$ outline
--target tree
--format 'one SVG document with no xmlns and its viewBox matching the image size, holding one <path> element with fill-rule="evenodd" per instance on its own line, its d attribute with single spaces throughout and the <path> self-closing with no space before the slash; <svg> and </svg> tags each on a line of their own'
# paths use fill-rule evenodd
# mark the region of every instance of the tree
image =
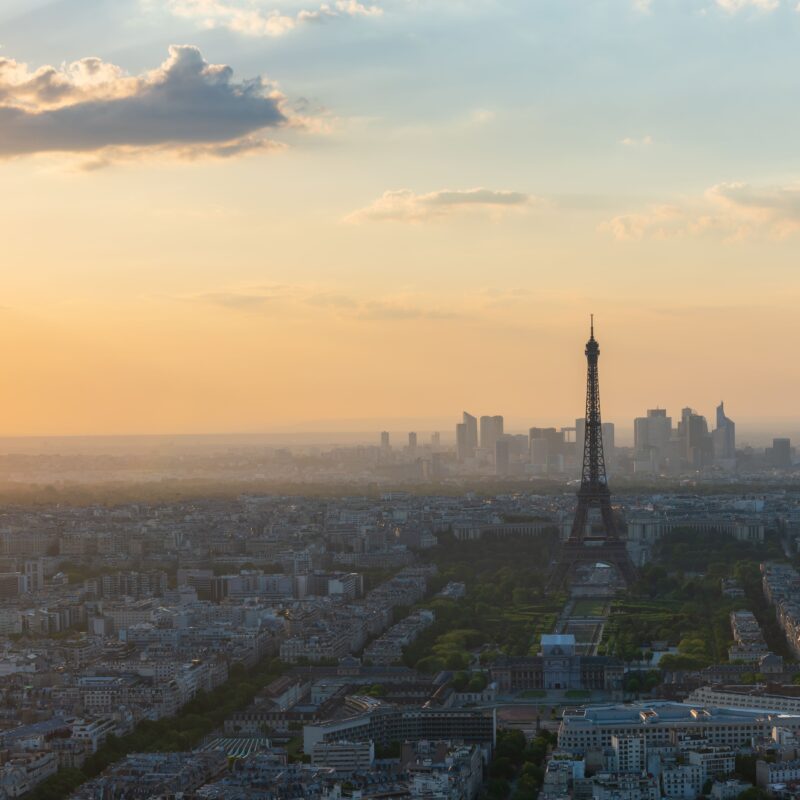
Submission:
<svg viewBox="0 0 800 800">
<path fill-rule="evenodd" d="M 488 684 L 488 680 L 484 672 L 479 672 L 474 674 L 473 674 L 468 683 L 468 692 L 477 693 L 483 691 Z"/>
<path fill-rule="evenodd" d="M 738 795 L 737 800 L 769 800 L 770 796 L 769 793 L 758 787 L 754 786 L 745 790 Z"/>
<path fill-rule="evenodd" d="M 504 800 L 508 797 L 510 790 L 510 785 L 508 781 L 504 779 L 493 778 L 488 781 L 486 788 L 487 797 L 491 800 Z"/>
<path fill-rule="evenodd" d="M 510 758 L 506 756 L 502 757 L 496 758 L 491 762 L 489 769 L 489 776 L 492 778 L 497 778 L 509 780 L 513 779 L 515 775 L 515 769 Z"/>
</svg>

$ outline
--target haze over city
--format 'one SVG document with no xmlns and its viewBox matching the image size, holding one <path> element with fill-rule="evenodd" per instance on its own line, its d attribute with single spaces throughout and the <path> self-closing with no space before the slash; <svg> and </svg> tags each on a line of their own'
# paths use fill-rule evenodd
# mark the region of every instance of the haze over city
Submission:
<svg viewBox="0 0 800 800">
<path fill-rule="evenodd" d="M 334 4 L 321 11 L 296 3 L 179 0 L 6 0 L 0 9 L 4 276 L 0 327 L 5 347 L 0 433 L 8 435 L 203 433 L 381 429 L 384 420 L 446 420 L 463 407 L 499 409 L 522 426 L 579 415 L 582 375 L 573 358 L 592 311 L 603 333 L 605 410 L 620 423 L 657 404 L 676 410 L 689 403 L 710 413 L 721 398 L 767 436 L 792 433 L 800 376 L 792 366 L 797 302 L 797 103 L 791 102 L 800 16 L 790 2 L 707 0 L 575 2 L 408 0 Z"/>
<path fill-rule="evenodd" d="M 0 0 L 0 339 L 0 800 L 800 800 L 800 371 L 797 367 L 800 221 L 800 0 Z"/>
</svg>

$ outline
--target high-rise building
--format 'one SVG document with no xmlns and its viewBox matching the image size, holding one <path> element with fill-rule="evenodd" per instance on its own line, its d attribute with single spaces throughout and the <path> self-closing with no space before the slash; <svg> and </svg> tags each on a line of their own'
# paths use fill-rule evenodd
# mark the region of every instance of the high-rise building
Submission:
<svg viewBox="0 0 800 800">
<path fill-rule="evenodd" d="M 480 448 L 494 453 L 494 446 L 496 442 L 504 433 L 504 418 L 498 414 L 494 416 L 482 416 L 480 419 Z"/>
<path fill-rule="evenodd" d="M 501 436 L 495 441 L 495 471 L 497 476 L 507 476 L 510 471 L 511 437 Z"/>
<path fill-rule="evenodd" d="M 681 455 L 687 467 L 698 469 L 711 464 L 713 453 L 712 440 L 705 417 L 698 414 L 692 409 L 687 407 L 682 410 L 681 420 L 678 426 L 678 437 L 680 441 Z"/>
<path fill-rule="evenodd" d="M 481 449 L 489 449 L 490 443 L 494 443 L 497 437 L 493 436 L 493 417 L 484 415 L 480 417 L 479 424 L 479 445 Z"/>
<path fill-rule="evenodd" d="M 578 474 L 582 474 L 582 458 L 584 449 L 586 425 L 585 418 L 580 418 L 575 420 L 576 442 L 576 448 L 578 456 L 577 461 Z"/>
<path fill-rule="evenodd" d="M 465 460 L 471 456 L 468 446 L 468 441 L 467 426 L 463 423 L 458 423 L 456 426 L 456 444 L 457 458 L 460 462 Z"/>
<path fill-rule="evenodd" d="M 554 428 L 534 428 L 529 429 L 529 455 L 536 472 L 563 472 L 564 468 L 565 446 L 565 431 Z"/>
<path fill-rule="evenodd" d="M 478 446 L 478 419 L 467 412 L 462 412 L 462 423 L 466 426 L 467 436 L 467 445 L 474 451 Z"/>
<path fill-rule="evenodd" d="M 409 432 L 408 437 L 408 447 L 410 452 L 415 452 L 417 448 L 417 432 Z"/>
<path fill-rule="evenodd" d="M 789 438 L 774 438 L 772 447 L 767 449 L 767 460 L 770 466 L 780 469 L 788 469 L 792 466 L 791 443 Z"/>
<path fill-rule="evenodd" d="M 478 423 L 477 418 L 464 411 L 462 417 L 462 422 L 456 426 L 456 432 L 457 454 L 460 462 L 473 457 L 478 446 Z"/>
<path fill-rule="evenodd" d="M 605 458 L 606 469 L 607 475 L 613 475 L 616 470 L 617 460 L 615 440 L 615 424 L 610 422 L 601 424 Z"/>
<path fill-rule="evenodd" d="M 653 473 L 660 472 L 666 467 L 669 454 L 669 449 L 672 432 L 672 419 L 668 416 L 665 409 L 647 409 L 647 416 L 636 418 L 634 422 L 634 472 Z"/>
<path fill-rule="evenodd" d="M 380 437 L 380 442 L 381 450 L 386 451 L 390 450 L 390 435 L 388 431 L 382 431 Z"/>
<path fill-rule="evenodd" d="M 549 443 L 547 439 L 543 438 L 531 438 L 529 442 L 529 458 L 534 472 L 540 474 L 545 474 L 548 472 L 549 450 Z"/>
<path fill-rule="evenodd" d="M 439 447 L 441 439 L 439 432 L 433 432 L 431 435 L 431 447 Z"/>
<path fill-rule="evenodd" d="M 672 419 L 668 416 L 665 409 L 647 409 L 647 417 L 637 418 L 634 422 L 635 449 L 643 451 L 649 448 L 655 448 L 660 452 L 665 452 L 669 443 L 672 432 Z"/>
<path fill-rule="evenodd" d="M 716 409 L 716 427 L 712 435 L 714 459 L 716 464 L 725 468 L 734 469 L 736 455 L 735 448 L 735 423 L 726 416 L 723 401 Z"/>
</svg>

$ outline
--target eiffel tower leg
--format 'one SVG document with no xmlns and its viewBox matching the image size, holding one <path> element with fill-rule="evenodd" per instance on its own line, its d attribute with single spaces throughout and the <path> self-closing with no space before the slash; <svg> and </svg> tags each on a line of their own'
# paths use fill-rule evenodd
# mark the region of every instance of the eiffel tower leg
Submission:
<svg viewBox="0 0 800 800">
<path fill-rule="evenodd" d="M 614 517 L 613 510 L 610 503 L 610 498 L 601 504 L 601 512 L 604 528 L 609 538 L 617 538 L 617 530 L 616 521 Z"/>
<path fill-rule="evenodd" d="M 558 591 L 564 587 L 568 582 L 573 567 L 573 563 L 571 559 L 561 554 L 548 582 L 548 591 L 553 592 Z"/>
<path fill-rule="evenodd" d="M 588 518 L 588 504 L 584 503 L 580 497 L 573 522 L 570 537 L 570 541 L 582 541 L 584 537 Z"/>
</svg>

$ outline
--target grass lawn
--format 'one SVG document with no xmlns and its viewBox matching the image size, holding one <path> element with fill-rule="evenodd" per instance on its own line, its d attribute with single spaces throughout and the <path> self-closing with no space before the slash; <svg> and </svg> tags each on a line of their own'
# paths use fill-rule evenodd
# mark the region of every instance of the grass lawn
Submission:
<svg viewBox="0 0 800 800">
<path fill-rule="evenodd" d="M 585 598 L 576 601 L 573 608 L 572 615 L 578 617 L 598 617 L 603 615 L 607 604 L 606 601 L 599 599 Z"/>
<path fill-rule="evenodd" d="M 591 696 L 591 692 L 587 690 L 577 690 L 573 689 L 565 692 L 565 697 L 572 699 L 586 699 Z"/>
<path fill-rule="evenodd" d="M 547 696 L 547 692 L 545 690 L 537 689 L 523 691 L 519 696 L 526 699 L 533 698 L 542 698 Z"/>
<path fill-rule="evenodd" d="M 303 740 L 303 736 L 294 736 L 284 745 L 287 751 L 288 756 L 292 759 L 300 759 L 302 755 Z"/>
</svg>

